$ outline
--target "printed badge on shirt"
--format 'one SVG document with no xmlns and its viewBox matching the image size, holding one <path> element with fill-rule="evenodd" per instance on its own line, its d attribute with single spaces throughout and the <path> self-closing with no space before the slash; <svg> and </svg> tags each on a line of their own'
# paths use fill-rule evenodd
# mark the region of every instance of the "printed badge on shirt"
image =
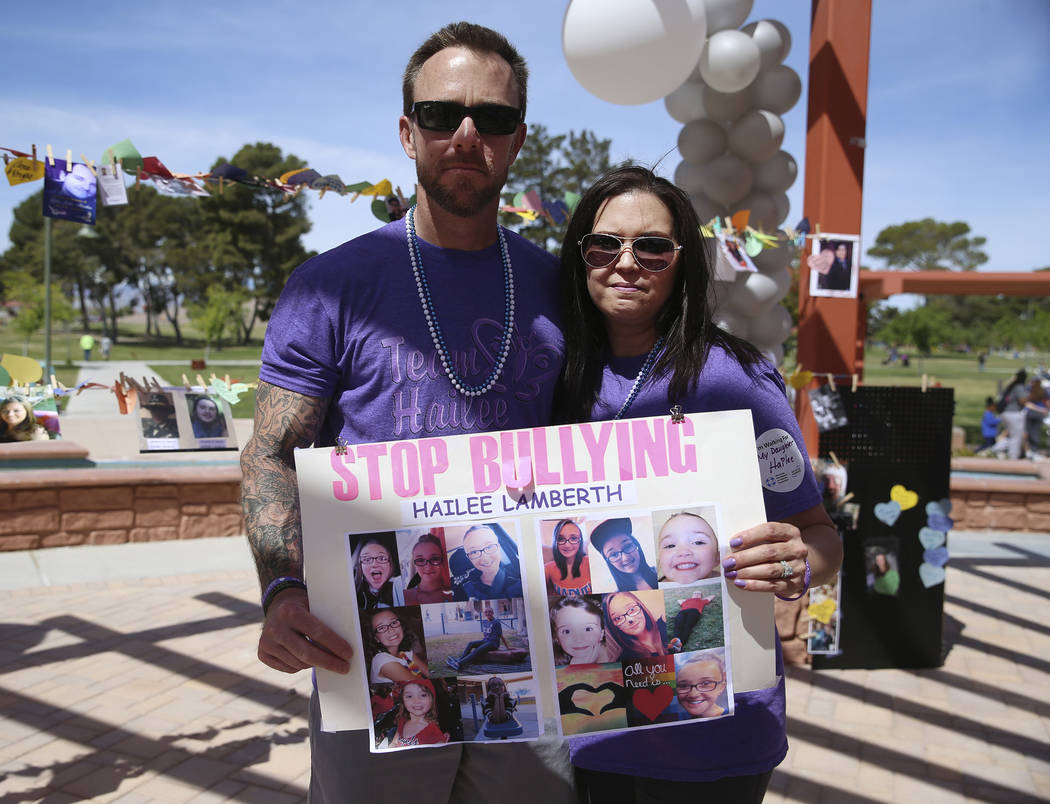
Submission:
<svg viewBox="0 0 1050 804">
<path fill-rule="evenodd" d="M 792 492 L 799 487 L 805 476 L 805 460 L 792 436 L 785 430 L 778 428 L 772 428 L 761 434 L 756 441 L 759 467 L 763 487 L 768 490 L 780 493 Z"/>
</svg>

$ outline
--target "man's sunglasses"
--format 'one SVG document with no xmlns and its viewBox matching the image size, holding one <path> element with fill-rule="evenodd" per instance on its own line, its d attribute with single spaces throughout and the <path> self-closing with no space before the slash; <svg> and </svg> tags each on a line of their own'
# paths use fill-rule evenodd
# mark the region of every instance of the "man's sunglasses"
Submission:
<svg viewBox="0 0 1050 804">
<path fill-rule="evenodd" d="M 583 237 L 579 242 L 582 258 L 588 267 L 598 269 L 607 267 L 615 262 L 625 248 L 630 250 L 637 265 L 650 272 L 661 272 L 670 266 L 676 254 L 682 247 L 669 238 L 657 236 L 646 236 L 634 238 L 623 238 L 608 234 L 591 233 Z"/>
<path fill-rule="evenodd" d="M 509 135 L 515 133 L 523 117 L 521 109 L 497 104 L 483 104 L 475 106 L 467 106 L 447 101 L 420 101 L 413 104 L 411 112 L 419 126 L 424 130 L 443 132 L 454 132 L 458 130 L 464 119 L 469 116 L 480 134 L 493 135 Z"/>
</svg>

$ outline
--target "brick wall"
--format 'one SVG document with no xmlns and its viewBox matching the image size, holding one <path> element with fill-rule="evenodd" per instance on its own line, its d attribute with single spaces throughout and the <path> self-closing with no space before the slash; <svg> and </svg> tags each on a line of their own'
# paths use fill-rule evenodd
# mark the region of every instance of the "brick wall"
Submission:
<svg viewBox="0 0 1050 804">
<path fill-rule="evenodd" d="M 67 469 L 0 472 L 0 509 L 6 513 L 0 520 L 0 550 L 21 550 L 64 545 L 103 544 L 238 535 L 244 532 L 239 500 L 241 474 L 237 466 L 221 467 L 195 467 L 127 469 Z"/>
</svg>

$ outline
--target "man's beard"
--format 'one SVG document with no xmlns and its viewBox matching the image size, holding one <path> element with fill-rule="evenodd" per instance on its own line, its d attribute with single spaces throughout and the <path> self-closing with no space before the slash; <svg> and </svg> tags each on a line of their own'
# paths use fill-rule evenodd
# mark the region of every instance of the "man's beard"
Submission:
<svg viewBox="0 0 1050 804">
<path fill-rule="evenodd" d="M 453 181 L 451 185 L 442 183 L 440 170 L 423 166 L 417 160 L 417 178 L 426 193 L 427 198 L 449 213 L 461 217 L 473 217 L 482 211 L 495 199 L 499 199 L 499 194 L 507 179 L 507 172 L 480 186 L 470 182 L 468 178 L 463 178 Z"/>
</svg>

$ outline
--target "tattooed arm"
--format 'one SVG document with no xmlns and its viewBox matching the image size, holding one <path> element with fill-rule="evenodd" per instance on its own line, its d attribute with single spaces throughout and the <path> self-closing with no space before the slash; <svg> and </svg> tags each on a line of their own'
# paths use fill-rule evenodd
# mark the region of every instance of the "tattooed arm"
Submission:
<svg viewBox="0 0 1050 804">
<path fill-rule="evenodd" d="M 328 399 L 302 395 L 261 381 L 257 389 L 254 433 L 242 452 L 242 499 L 247 535 L 263 590 L 275 578 L 283 576 L 303 577 L 303 557 L 299 502 L 293 455 L 295 447 L 307 447 L 314 443 L 328 406 Z M 291 673 L 314 665 L 345 674 L 353 650 L 342 638 L 311 614 L 306 592 L 293 588 L 277 593 L 268 609 L 260 638 L 258 657 L 267 666 Z"/>
</svg>

